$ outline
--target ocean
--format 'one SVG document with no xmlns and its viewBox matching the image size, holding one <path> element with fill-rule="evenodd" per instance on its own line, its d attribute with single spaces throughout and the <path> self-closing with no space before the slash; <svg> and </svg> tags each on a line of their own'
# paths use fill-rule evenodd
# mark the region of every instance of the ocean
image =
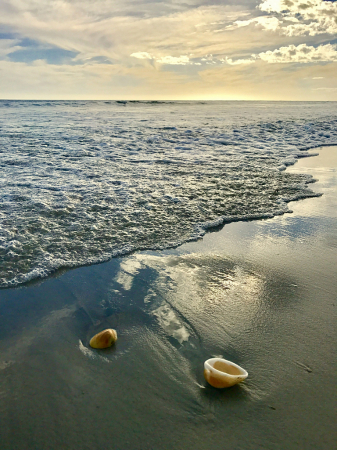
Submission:
<svg viewBox="0 0 337 450">
<path fill-rule="evenodd" d="M 293 164 L 301 157 L 308 156 L 308 149 L 337 143 L 337 102 L 195 102 L 83 101 L 4 101 L 0 103 L 0 287 L 14 286 L 39 277 L 44 277 L 58 269 L 98 263 L 136 250 L 169 248 L 202 237 L 208 229 L 229 222 L 271 217 L 289 212 L 287 202 L 318 195 L 309 188 L 313 178 L 307 174 L 287 173 L 286 167 Z"/>
</svg>

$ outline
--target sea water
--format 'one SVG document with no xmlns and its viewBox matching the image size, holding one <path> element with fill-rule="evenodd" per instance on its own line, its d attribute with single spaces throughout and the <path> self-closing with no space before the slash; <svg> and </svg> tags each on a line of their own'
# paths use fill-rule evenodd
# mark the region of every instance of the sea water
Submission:
<svg viewBox="0 0 337 450">
<path fill-rule="evenodd" d="M 337 103 L 284 102 L 162 102 L 74 101 L 0 101 L 0 287 L 9 287 L 46 275 L 62 267 L 72 267 L 99 262 L 140 249 L 164 249 L 201 237 L 210 228 L 231 221 L 270 217 L 285 213 L 289 201 L 316 195 L 310 189 L 311 176 L 286 173 L 285 168 L 307 154 L 308 148 L 337 143 Z"/>
</svg>

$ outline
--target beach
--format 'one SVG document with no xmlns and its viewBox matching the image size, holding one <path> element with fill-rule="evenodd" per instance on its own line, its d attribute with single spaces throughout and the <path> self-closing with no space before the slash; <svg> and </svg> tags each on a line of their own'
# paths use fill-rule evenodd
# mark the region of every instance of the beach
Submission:
<svg viewBox="0 0 337 450">
<path fill-rule="evenodd" d="M 101 264 L 60 271 L 51 276 L 13 288 L 0 290 L 0 396 L 0 443 L 3 450 L 99 449 L 104 447 L 115 450 L 184 449 L 208 450 L 214 447 L 224 449 L 333 449 L 336 441 L 336 365 L 337 251 L 337 147 L 322 147 L 310 151 L 320 155 L 303 159 L 286 169 L 290 173 L 308 173 L 320 181 L 308 187 L 324 195 L 289 203 L 292 213 L 264 220 L 235 222 L 208 233 L 201 239 L 169 250 L 136 252 Z M 203 362 L 213 356 L 222 356 L 242 366 L 249 374 L 247 381 L 229 389 L 217 390 L 209 386 L 203 378 Z M 110 326 L 118 331 L 118 342 L 109 350 L 92 350 L 88 341 L 96 333 Z"/>
</svg>

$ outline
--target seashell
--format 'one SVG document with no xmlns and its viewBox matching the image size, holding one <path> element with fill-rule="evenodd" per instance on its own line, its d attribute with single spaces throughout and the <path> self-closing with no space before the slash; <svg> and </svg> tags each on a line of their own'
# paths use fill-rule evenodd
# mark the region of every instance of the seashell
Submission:
<svg viewBox="0 0 337 450">
<path fill-rule="evenodd" d="M 204 362 L 204 376 L 207 382 L 212 386 L 216 388 L 223 388 L 230 387 L 242 381 L 247 378 L 248 372 L 242 368 L 238 365 L 230 361 L 220 358 L 212 358 Z"/>
<path fill-rule="evenodd" d="M 105 330 L 104 330 L 92 337 L 90 341 L 90 345 L 92 348 L 101 349 L 110 347 L 117 339 L 117 332 L 113 329 L 107 329 Z"/>
</svg>

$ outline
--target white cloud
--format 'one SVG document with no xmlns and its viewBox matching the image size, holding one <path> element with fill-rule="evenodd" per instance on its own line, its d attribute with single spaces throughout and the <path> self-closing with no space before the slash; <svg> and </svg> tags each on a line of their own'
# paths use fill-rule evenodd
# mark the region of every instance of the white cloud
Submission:
<svg viewBox="0 0 337 450">
<path fill-rule="evenodd" d="M 287 9 L 288 8 L 284 5 L 284 1 L 280 0 L 264 0 L 266 1 L 262 1 L 262 2 L 258 7 L 260 10 L 268 12 L 280 12 L 283 10 Z"/>
<path fill-rule="evenodd" d="M 157 58 L 153 56 L 147 52 L 135 52 L 137 53 L 133 53 L 129 56 L 134 57 L 140 59 L 154 60 L 158 63 L 160 64 L 175 65 L 183 65 L 190 64 L 190 60 L 188 56 L 184 55 L 180 55 L 179 57 L 170 56 L 170 55 Z"/>
<path fill-rule="evenodd" d="M 154 59 L 149 53 L 145 52 L 137 52 L 133 53 L 129 56 L 134 57 L 140 59 Z"/>
<path fill-rule="evenodd" d="M 279 19 L 279 28 L 282 33 L 288 36 L 298 36 L 307 35 L 314 36 L 320 34 L 337 34 L 337 2 L 318 0 L 265 0 L 257 7 L 262 11 L 275 15 L 271 17 Z M 291 25 L 286 22 L 293 22 Z"/>
<path fill-rule="evenodd" d="M 268 31 L 278 31 L 282 34 L 288 36 L 301 36 L 308 35 L 313 36 L 321 34 L 337 34 L 337 2 L 318 0 L 265 0 L 260 3 L 257 8 L 261 11 L 268 14 L 245 20 L 237 20 L 226 28 L 232 31 L 235 27 L 239 28 L 248 26 L 252 24 L 259 26 Z"/>
<path fill-rule="evenodd" d="M 268 30 L 274 31 L 278 29 L 280 25 L 280 21 L 275 17 L 261 16 L 259 17 L 243 21 L 239 20 L 234 22 L 235 25 L 239 28 L 251 25 L 251 24 L 255 24 L 255 26 L 262 26 L 263 29 Z"/>
<path fill-rule="evenodd" d="M 165 56 L 160 58 L 156 60 L 157 62 L 162 64 L 177 65 L 184 65 L 189 64 L 189 57 L 185 55 L 182 55 L 178 57 L 169 56 Z"/>
<path fill-rule="evenodd" d="M 254 63 L 259 60 L 270 64 L 301 63 L 333 62 L 337 61 L 337 45 L 327 44 L 316 47 L 303 44 L 296 46 L 292 44 L 287 46 L 283 46 L 277 49 L 250 55 L 250 58 L 244 58 L 234 59 L 229 57 L 221 58 L 216 58 L 212 55 L 208 55 L 200 60 L 205 64 L 212 64 L 225 63 L 229 65 L 248 65 Z M 158 63 L 162 64 L 177 65 L 195 64 L 200 66 L 200 63 L 191 62 L 188 56 L 182 55 L 178 57 L 168 56 L 157 58 L 146 52 L 138 52 L 129 55 L 139 59 L 145 59 L 154 60 Z M 319 79 L 319 76 L 314 79 Z"/>
<path fill-rule="evenodd" d="M 276 17 L 268 17 L 262 16 L 255 19 L 254 19 L 258 25 L 262 26 L 264 29 L 269 30 L 275 31 L 279 26 L 280 22 L 279 21 Z"/>
<path fill-rule="evenodd" d="M 257 9 L 269 14 L 246 20 L 238 20 L 233 23 L 239 28 L 251 25 L 260 26 L 265 30 L 270 31 L 278 31 L 284 35 L 289 36 L 300 36 L 307 35 L 314 36 L 320 34 L 337 34 L 337 2 L 333 2 L 320 0 L 267 0 L 261 2 Z M 227 27 L 232 29 L 232 26 Z"/>
<path fill-rule="evenodd" d="M 248 59 L 240 59 L 234 60 L 231 58 L 227 58 L 226 56 L 226 59 L 223 59 L 220 61 L 225 62 L 230 65 L 235 65 L 250 64 L 254 63 L 256 60 L 257 59 L 253 57 Z"/>
<path fill-rule="evenodd" d="M 323 62 L 333 62 L 337 61 L 337 46 L 329 44 L 315 47 L 304 44 L 297 45 L 299 46 L 290 45 L 286 47 L 282 47 L 273 51 L 262 52 L 258 54 L 258 58 L 269 63 L 300 63 Z"/>
<path fill-rule="evenodd" d="M 306 63 L 329 62 L 337 62 L 337 45 L 328 44 L 315 47 L 304 44 L 301 44 L 297 46 L 294 45 L 284 46 L 274 50 L 251 55 L 251 57 L 247 59 L 239 59 L 235 60 L 228 58 L 222 61 L 232 65 L 250 64 L 260 60 L 264 61 L 264 62 L 273 64 L 277 63 L 281 64 L 288 63 Z M 322 77 L 316 77 L 315 79 L 324 78 Z"/>
</svg>

